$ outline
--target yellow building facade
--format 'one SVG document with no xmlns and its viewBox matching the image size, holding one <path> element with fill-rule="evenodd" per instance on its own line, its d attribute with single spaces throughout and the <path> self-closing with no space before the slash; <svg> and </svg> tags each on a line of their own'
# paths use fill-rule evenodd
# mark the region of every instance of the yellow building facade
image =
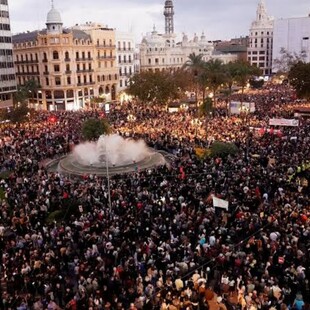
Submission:
<svg viewBox="0 0 310 310">
<path fill-rule="evenodd" d="M 101 25 L 94 27 L 74 27 L 70 29 L 63 29 L 60 14 L 53 6 L 47 16 L 46 30 L 23 33 L 13 36 L 13 50 L 15 67 L 18 85 L 23 85 L 29 80 L 35 80 L 39 86 L 38 90 L 31 94 L 29 101 L 31 107 L 38 109 L 57 110 L 76 110 L 92 106 L 92 97 L 101 97 L 103 101 L 115 100 L 119 76 L 116 60 L 115 30 Z"/>
</svg>

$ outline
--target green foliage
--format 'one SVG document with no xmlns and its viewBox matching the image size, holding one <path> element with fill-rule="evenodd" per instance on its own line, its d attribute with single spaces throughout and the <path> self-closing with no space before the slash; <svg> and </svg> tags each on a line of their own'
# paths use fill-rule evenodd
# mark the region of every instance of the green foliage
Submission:
<svg viewBox="0 0 310 310">
<path fill-rule="evenodd" d="M 298 62 L 297 64 L 293 65 L 293 66 L 290 71 L 288 76 L 290 83 L 295 89 L 298 97 L 301 98 L 310 99 L 310 63 L 308 63 Z"/>
<path fill-rule="evenodd" d="M 21 103 L 23 104 L 20 104 L 11 108 L 10 111 L 7 112 L 7 119 L 14 123 L 20 123 L 25 121 L 28 120 L 28 114 L 30 111 L 30 109 L 28 108 L 26 103 Z"/>
<path fill-rule="evenodd" d="M 48 224 L 52 224 L 54 221 L 58 222 L 62 220 L 63 220 L 65 214 L 65 210 L 57 210 L 52 212 L 47 216 L 46 221 Z"/>
<path fill-rule="evenodd" d="M 205 116 L 208 117 L 212 114 L 213 110 L 213 103 L 211 98 L 206 98 L 203 103 L 199 106 L 199 113 L 201 116 Z"/>
<path fill-rule="evenodd" d="M 109 134 L 111 130 L 107 120 L 103 119 L 98 119 L 90 118 L 92 119 L 87 119 L 82 125 L 82 134 L 85 140 L 97 140 L 101 135 L 105 134 Z"/>
<path fill-rule="evenodd" d="M 210 150 L 210 156 L 214 158 L 216 157 L 220 157 L 223 158 L 228 156 L 229 155 L 236 155 L 239 151 L 236 145 L 232 143 L 217 141 L 216 141 L 211 145 Z"/>
<path fill-rule="evenodd" d="M 158 71 L 154 72 L 150 71 L 144 71 L 140 73 L 133 76 L 130 80 L 127 90 L 129 94 L 138 98 L 144 102 L 152 102 L 161 104 L 165 104 L 169 99 L 172 100 L 178 98 L 178 87 L 174 81 L 173 74 L 167 71 Z"/>
<path fill-rule="evenodd" d="M 251 66 L 248 62 L 242 61 L 236 61 L 230 65 L 230 74 L 232 75 L 233 79 L 241 88 L 243 93 L 244 89 L 246 86 L 248 82 L 251 77 L 260 75 L 261 74 L 261 70 L 255 66 Z"/>
<path fill-rule="evenodd" d="M 59 209 L 55 210 L 48 214 L 46 221 L 49 225 L 55 221 L 57 222 L 66 221 L 73 215 L 75 216 L 79 214 L 80 214 L 79 208 L 79 204 L 80 204 L 78 200 L 70 198 L 66 199 L 62 202 L 62 209 Z"/>
<path fill-rule="evenodd" d="M 8 170 L 3 170 L 5 171 L 0 172 L 0 179 L 8 179 L 10 176 L 12 172 Z"/>
<path fill-rule="evenodd" d="M 37 92 L 40 87 L 36 80 L 32 79 L 28 80 L 27 80 L 24 85 L 19 85 L 17 89 L 17 91 L 14 96 L 14 106 L 22 105 L 27 103 L 27 101 L 31 98 L 33 98 L 34 94 L 37 93 Z"/>
<path fill-rule="evenodd" d="M 4 189 L 0 187 L 0 201 L 4 200 L 5 198 L 5 193 Z"/>
</svg>

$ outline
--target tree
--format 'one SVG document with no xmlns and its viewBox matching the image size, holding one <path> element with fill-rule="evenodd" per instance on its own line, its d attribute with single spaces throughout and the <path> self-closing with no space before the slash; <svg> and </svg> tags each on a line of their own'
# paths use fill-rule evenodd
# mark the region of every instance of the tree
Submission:
<svg viewBox="0 0 310 310">
<path fill-rule="evenodd" d="M 310 99 L 310 63 L 298 62 L 297 64 L 293 65 L 289 72 L 288 77 L 291 85 L 295 88 L 297 96 L 301 98 Z"/>
<path fill-rule="evenodd" d="M 243 101 L 243 98 L 244 90 L 248 82 L 251 77 L 260 75 L 261 74 L 261 70 L 257 67 L 251 65 L 247 62 L 243 61 L 236 61 L 233 66 L 233 75 L 234 79 L 236 82 L 241 88 L 242 95 L 241 100 L 241 105 Z"/>
<path fill-rule="evenodd" d="M 82 134 L 85 140 L 97 140 L 101 135 L 105 134 L 109 134 L 111 131 L 110 127 L 107 121 L 108 120 L 103 119 L 91 118 L 92 119 L 87 119 L 82 125 Z"/>
<path fill-rule="evenodd" d="M 274 66 L 277 71 L 278 74 L 288 74 L 292 67 L 299 62 L 304 62 L 307 55 L 305 51 L 301 51 L 299 54 L 295 52 L 296 53 L 291 53 L 286 50 L 285 48 L 281 48 L 280 51 L 280 57 L 274 60 L 273 62 Z"/>
<path fill-rule="evenodd" d="M 183 66 L 184 71 L 189 71 L 192 75 L 195 82 L 196 90 L 195 89 L 196 96 L 196 100 L 198 100 L 198 96 L 199 88 L 201 88 L 205 80 L 202 76 L 203 73 L 205 68 L 205 62 L 203 59 L 203 54 L 196 55 L 195 53 L 191 53 L 188 57 L 188 59 Z"/>
<path fill-rule="evenodd" d="M 210 156 L 213 157 L 219 157 L 224 158 L 228 156 L 229 155 L 235 155 L 240 151 L 234 143 L 223 142 L 219 141 L 214 141 L 216 142 L 213 142 L 210 148 Z"/>
<path fill-rule="evenodd" d="M 14 105 L 20 105 L 25 103 L 31 98 L 33 104 L 34 94 L 36 94 L 37 93 L 40 87 L 40 86 L 36 80 L 32 79 L 28 80 L 27 80 L 24 85 L 19 85 L 17 89 L 17 91 L 14 96 Z"/>
<path fill-rule="evenodd" d="M 129 86 L 127 89 L 128 93 L 138 98 L 144 102 L 150 102 L 164 104 L 170 99 L 170 100 L 178 98 L 179 93 L 178 88 L 173 79 L 173 73 L 166 71 L 155 71 L 157 72 L 149 71 L 144 71 L 135 75 L 130 79 Z"/>
<path fill-rule="evenodd" d="M 213 110 L 213 106 L 212 99 L 210 98 L 205 98 L 205 99 L 201 105 L 199 107 L 199 113 L 201 116 L 205 116 L 207 118 L 212 114 Z"/>
<path fill-rule="evenodd" d="M 204 89 L 207 85 L 210 88 L 213 94 L 213 102 L 215 106 L 216 100 L 217 92 L 221 85 L 225 83 L 226 81 L 226 77 L 223 64 L 221 60 L 217 59 L 212 59 L 205 63 L 204 70 L 204 72 L 201 77 L 204 82 Z"/>
</svg>

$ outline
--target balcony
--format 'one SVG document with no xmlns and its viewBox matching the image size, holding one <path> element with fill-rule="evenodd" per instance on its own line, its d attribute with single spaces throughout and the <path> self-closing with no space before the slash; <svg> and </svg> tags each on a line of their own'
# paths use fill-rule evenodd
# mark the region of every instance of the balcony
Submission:
<svg viewBox="0 0 310 310">
<path fill-rule="evenodd" d="M 94 72 L 94 69 L 81 69 L 83 70 L 78 70 L 75 72 L 80 73 L 87 73 Z"/>
<path fill-rule="evenodd" d="M 96 83 L 92 81 L 92 82 L 81 83 L 77 83 L 77 86 L 84 86 L 93 85 Z"/>
<path fill-rule="evenodd" d="M 111 49 L 111 48 L 114 49 L 116 48 L 116 45 L 111 45 L 97 44 L 96 47 L 98 48 Z"/>
<path fill-rule="evenodd" d="M 65 58 L 64 61 L 66 62 L 70 62 L 72 60 L 69 58 Z"/>
<path fill-rule="evenodd" d="M 49 75 L 49 71 L 46 71 L 42 73 L 45 75 Z"/>
<path fill-rule="evenodd" d="M 77 58 L 74 60 L 79 61 L 92 61 L 93 60 L 92 56 L 91 58 Z"/>
<path fill-rule="evenodd" d="M 66 69 L 65 74 L 71 74 L 73 72 L 71 70 L 67 70 Z"/>
<path fill-rule="evenodd" d="M 116 56 L 98 56 L 97 58 L 100 60 L 116 60 Z"/>
<path fill-rule="evenodd" d="M 49 61 L 47 59 L 43 59 L 43 60 L 41 61 L 45 63 Z"/>
</svg>

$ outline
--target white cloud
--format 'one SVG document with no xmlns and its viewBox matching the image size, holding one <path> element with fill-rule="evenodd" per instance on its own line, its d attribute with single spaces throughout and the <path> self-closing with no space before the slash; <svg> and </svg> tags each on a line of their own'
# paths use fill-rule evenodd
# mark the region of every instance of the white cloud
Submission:
<svg viewBox="0 0 310 310">
<path fill-rule="evenodd" d="M 158 31 L 163 31 L 164 27 L 164 21 L 163 12 L 164 0 L 114 0 L 109 2 L 101 0 L 55 0 L 55 6 L 61 13 L 63 21 L 65 26 L 70 26 L 88 21 L 100 22 L 109 26 L 124 31 L 128 31 L 131 27 L 137 37 L 141 38 L 141 34 L 151 31 L 154 23 Z M 175 29 L 177 33 L 185 32 L 189 34 L 195 33 L 200 34 L 203 30 L 209 39 L 227 39 L 243 35 L 247 35 L 251 22 L 255 18 L 256 8 L 259 0 L 175 0 Z M 46 16 L 51 6 L 50 0 L 9 0 L 12 30 L 14 33 L 24 31 L 44 28 Z M 266 2 L 268 13 L 276 18 L 298 16 L 306 16 L 310 11 L 309 0 L 298 0 L 298 6 L 293 0 L 267 0 Z"/>
</svg>

